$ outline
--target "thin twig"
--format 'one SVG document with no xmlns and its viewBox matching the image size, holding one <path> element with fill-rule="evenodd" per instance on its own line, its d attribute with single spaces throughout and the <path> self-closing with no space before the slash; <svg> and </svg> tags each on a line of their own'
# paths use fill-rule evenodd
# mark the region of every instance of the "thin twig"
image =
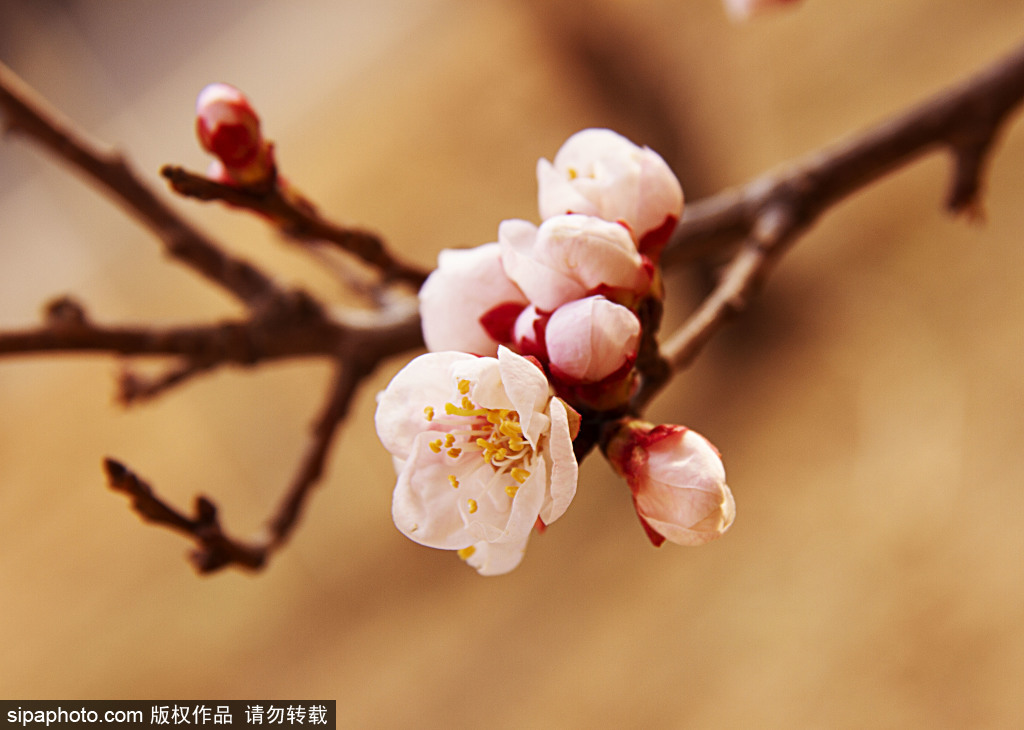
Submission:
<svg viewBox="0 0 1024 730">
<path fill-rule="evenodd" d="M 167 527 L 193 540 L 198 546 L 189 556 L 199 573 L 209 573 L 231 566 L 254 570 L 264 567 L 273 553 L 283 546 L 296 527 L 310 493 L 321 478 L 337 428 L 344 419 L 359 384 L 370 370 L 356 369 L 338 364 L 333 386 L 323 411 L 314 425 L 310 442 L 293 482 L 261 535 L 251 540 L 241 540 L 228 534 L 220 523 L 216 503 L 203 496 L 196 497 L 195 517 L 187 516 L 170 506 L 154 492 L 151 486 L 118 461 L 108 458 L 104 462 L 110 488 L 129 494 L 132 500 L 132 507 L 144 520 Z"/>
<path fill-rule="evenodd" d="M 339 364 L 336 369 L 332 390 L 321 413 L 313 427 L 309 444 L 290 488 L 286 493 L 268 526 L 269 534 L 267 541 L 268 548 L 275 548 L 281 545 L 288 539 L 296 524 L 311 490 L 320 481 L 335 433 L 346 416 L 358 386 L 369 371 Z"/>
<path fill-rule="evenodd" d="M 128 373 L 122 377 L 120 397 L 124 403 L 161 394 L 201 373 L 225 364 L 248 366 L 283 358 L 326 357 L 335 365 L 336 379 L 296 474 L 259 540 L 244 541 L 231 537 L 221 525 L 213 500 L 197 497 L 194 516 L 185 515 L 160 499 L 149 485 L 116 460 L 106 459 L 105 466 L 109 486 L 131 496 L 133 508 L 142 518 L 184 534 L 198 544 L 191 561 L 204 574 L 232 565 L 248 569 L 264 568 L 271 554 L 290 537 L 313 487 L 319 482 L 335 435 L 360 382 L 385 358 L 423 346 L 415 296 L 382 289 L 375 310 L 328 308 L 305 291 L 282 289 L 252 264 L 231 257 L 166 206 L 138 178 L 123 158 L 91 141 L 4 66 L 0 65 L 0 103 L 9 129 L 20 132 L 85 173 L 162 239 L 171 255 L 237 296 L 247 305 L 248 317 L 217 324 L 165 328 L 93 324 L 81 305 L 66 296 L 47 305 L 44 322 L 39 327 L 0 332 L 0 356 L 36 355 L 53 352 L 95 352 L 123 356 L 161 356 L 178 358 L 178 363 L 156 378 L 146 380 Z M 391 258 L 378 237 L 358 231 L 345 231 L 322 220 L 311 207 L 301 209 L 280 200 L 271 215 L 286 219 L 285 229 L 294 235 L 328 240 L 379 267 L 386 281 L 422 282 L 426 274 Z"/>
<path fill-rule="evenodd" d="M 144 184 L 121 154 L 103 147 L 89 139 L 71 122 L 64 117 L 7 67 L 0 62 L 0 108 L 5 112 L 6 129 L 26 135 L 81 171 L 161 240 L 168 254 L 251 305 L 279 296 L 283 293 L 271 278 L 246 261 L 232 257 L 211 239 L 187 222 L 160 200 L 150 188 Z"/>
<path fill-rule="evenodd" d="M 725 191 L 688 207 L 661 260 L 667 266 L 698 260 L 741 239 L 745 243 L 734 253 L 717 286 L 660 349 L 674 371 L 687 367 L 729 316 L 744 309 L 773 264 L 819 216 L 843 198 L 871 184 L 889 172 L 935 149 L 949 149 L 955 163 L 945 206 L 952 212 L 977 214 L 984 167 L 1001 127 L 1024 99 L 1024 44 L 981 72 L 895 118 L 831 148 L 817 152 L 742 187 Z M 638 413 L 667 382 L 672 372 L 647 373 L 630 406 Z"/>
<path fill-rule="evenodd" d="M 682 369 L 691 364 L 705 344 L 730 316 L 745 309 L 750 299 L 769 271 L 770 264 L 777 260 L 794 240 L 794 223 L 787 210 L 781 207 L 764 211 L 753 234 L 747 239 L 721 275 L 717 285 L 685 323 L 662 345 L 662 354 L 673 369 Z"/>
<path fill-rule="evenodd" d="M 252 570 L 263 568 L 268 554 L 265 546 L 243 542 L 230 537 L 222 530 L 216 505 L 204 496 L 196 497 L 195 517 L 189 517 L 170 506 L 155 494 L 151 486 L 118 461 L 107 457 L 103 463 L 111 489 L 125 493 L 131 498 L 133 510 L 144 520 L 176 531 L 194 540 L 198 547 L 190 555 L 190 559 L 200 573 L 209 573 L 232 564 Z"/>
<path fill-rule="evenodd" d="M 213 362 L 187 359 L 155 377 L 143 377 L 127 367 L 123 368 L 118 377 L 117 401 L 125 407 L 151 400 L 184 383 L 215 368 L 217 364 Z"/>
<path fill-rule="evenodd" d="M 287 194 L 277 185 L 249 188 L 224 185 L 176 166 L 165 165 L 160 172 L 178 194 L 204 201 L 217 200 L 262 214 L 293 238 L 305 241 L 326 241 L 351 254 L 379 270 L 387 282 L 403 281 L 418 289 L 424 282 L 428 273 L 420 268 L 401 261 L 391 254 L 377 234 L 361 229 L 339 226 L 325 219 L 308 200 Z"/>
<path fill-rule="evenodd" d="M 1003 124 L 1024 99 L 1024 44 L 972 77 L 941 92 L 894 118 L 830 147 L 817 151 L 747 184 L 689 204 L 662 257 L 662 264 L 671 266 L 706 257 L 710 251 L 720 250 L 748 236 L 763 209 L 785 203 L 805 228 L 832 205 L 918 157 L 936 149 L 947 149 L 953 154 L 954 168 L 945 206 L 953 213 L 976 212 L 985 161 Z"/>
</svg>

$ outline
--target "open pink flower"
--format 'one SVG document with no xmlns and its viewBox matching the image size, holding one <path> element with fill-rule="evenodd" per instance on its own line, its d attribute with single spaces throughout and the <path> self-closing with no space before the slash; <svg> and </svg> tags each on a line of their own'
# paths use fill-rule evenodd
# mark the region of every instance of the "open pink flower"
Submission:
<svg viewBox="0 0 1024 730">
<path fill-rule="evenodd" d="M 545 331 L 546 350 L 552 373 L 563 379 L 581 383 L 595 383 L 621 371 L 635 360 L 640 340 L 641 326 L 635 314 L 627 308 L 598 295 L 570 302 L 556 309 L 548 321 Z"/>
<path fill-rule="evenodd" d="M 609 221 L 622 221 L 633 231 L 642 251 L 648 253 L 648 247 L 659 249 L 667 239 L 679 218 L 683 207 L 683 193 L 678 180 L 664 160 L 650 148 L 638 146 L 624 137 L 608 129 L 585 129 L 571 136 L 558 151 L 553 162 L 541 158 L 537 166 L 539 210 L 543 219 L 570 212 L 596 216 Z"/>
<path fill-rule="evenodd" d="M 587 215 L 560 215 L 547 219 L 539 228 L 524 220 L 506 220 L 498 226 L 502 265 L 507 275 L 539 310 L 550 312 L 565 303 L 597 293 L 613 294 L 616 289 L 632 298 L 640 297 L 650 289 L 652 274 L 650 262 L 638 253 L 626 227 Z"/>
<path fill-rule="evenodd" d="M 499 344 L 511 342 L 512 327 L 518 314 L 527 304 L 526 298 L 502 269 L 500 249 L 496 242 L 469 249 L 446 249 L 440 253 L 437 269 L 430 274 L 419 293 L 421 319 L 425 343 L 431 351 L 459 351 L 494 357 Z"/>
<path fill-rule="evenodd" d="M 733 496 L 725 481 L 725 473 L 719 453 L 703 436 L 683 426 L 671 425 L 656 426 L 639 421 L 629 421 L 613 438 L 607 448 L 608 457 L 614 468 L 626 478 L 631 490 L 636 511 L 650 539 L 656 546 L 667 540 L 682 545 L 702 545 L 722 535 L 733 524 L 736 509 Z"/>
<path fill-rule="evenodd" d="M 575 494 L 578 469 L 572 446 L 575 416 L 560 399 L 553 397 L 541 368 L 501 346 L 497 359 L 456 352 L 427 353 L 416 358 L 400 371 L 379 396 L 375 420 L 379 438 L 393 457 L 398 477 L 393 497 L 392 514 L 397 528 L 410 539 L 430 547 L 455 550 L 484 576 L 507 572 L 518 565 L 537 519 L 548 525 L 562 515 Z"/>
<path fill-rule="evenodd" d="M 196 103 L 196 125 L 197 135 L 203 147 L 218 158 L 211 166 L 208 176 L 223 183 L 246 185 L 256 184 L 269 180 L 273 174 L 274 168 L 272 145 L 264 140 L 261 134 L 259 118 L 244 94 L 235 87 L 221 83 L 207 85 L 198 95 Z"/>
</svg>

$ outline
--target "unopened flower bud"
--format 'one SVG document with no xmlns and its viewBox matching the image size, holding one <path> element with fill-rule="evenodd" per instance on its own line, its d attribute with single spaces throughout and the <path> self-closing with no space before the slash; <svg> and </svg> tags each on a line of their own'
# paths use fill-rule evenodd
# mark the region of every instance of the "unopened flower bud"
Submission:
<svg viewBox="0 0 1024 730">
<path fill-rule="evenodd" d="M 563 379 L 568 379 L 580 383 L 595 383 L 622 371 L 635 360 L 640 340 L 641 326 L 637 316 L 624 306 L 611 302 L 602 296 L 592 296 L 562 305 L 551 316 L 545 330 L 545 342 L 552 373 Z"/>
<path fill-rule="evenodd" d="M 657 546 L 666 540 L 682 545 L 702 545 L 722 535 L 733 523 L 735 516 L 735 503 L 731 491 L 725 482 L 725 471 L 719 454 L 712 444 L 696 432 L 679 425 L 656 425 L 630 419 L 608 443 L 605 451 L 611 464 L 628 482 L 636 511 L 651 541 Z"/>
<path fill-rule="evenodd" d="M 203 148 L 218 158 L 211 166 L 208 176 L 221 182 L 243 185 L 257 184 L 271 179 L 274 173 L 272 145 L 263 139 L 260 129 L 260 121 L 245 95 L 235 87 L 221 83 L 213 83 L 204 88 L 197 97 L 196 108 L 196 125 L 197 135 Z"/>
</svg>

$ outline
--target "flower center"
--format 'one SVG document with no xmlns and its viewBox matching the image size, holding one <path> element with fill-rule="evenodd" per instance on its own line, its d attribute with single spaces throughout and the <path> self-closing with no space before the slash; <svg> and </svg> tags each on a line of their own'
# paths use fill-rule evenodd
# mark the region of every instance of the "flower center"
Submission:
<svg viewBox="0 0 1024 730">
<path fill-rule="evenodd" d="M 429 447 L 436 453 L 444 453 L 453 460 L 478 454 L 494 471 L 494 477 L 486 486 L 485 492 L 504 477 L 509 483 L 503 489 L 511 499 L 531 474 L 528 468 L 533 456 L 533 448 L 523 435 L 518 412 L 510 409 L 485 408 L 473 402 L 468 396 L 470 382 L 464 379 L 457 382 L 459 396 L 444 405 L 444 415 L 436 415 L 433 407 L 428 406 L 423 410 L 426 420 L 444 427 L 448 430 L 445 436 L 428 443 Z M 452 488 L 459 488 L 460 482 L 454 473 L 447 475 Z M 470 513 L 476 512 L 477 502 L 471 499 L 466 502 Z"/>
</svg>

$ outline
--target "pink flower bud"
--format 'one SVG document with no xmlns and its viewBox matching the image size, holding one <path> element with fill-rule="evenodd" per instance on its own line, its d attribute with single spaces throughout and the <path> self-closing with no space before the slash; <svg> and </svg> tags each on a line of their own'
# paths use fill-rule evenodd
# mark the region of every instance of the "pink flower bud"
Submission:
<svg viewBox="0 0 1024 730">
<path fill-rule="evenodd" d="M 627 308 L 609 301 L 602 296 L 593 296 L 562 305 L 552 314 L 545 330 L 545 341 L 552 374 L 563 380 L 570 380 L 579 383 L 595 383 L 621 371 L 632 364 L 635 359 L 640 340 L 641 326 L 637 317 Z"/>
<path fill-rule="evenodd" d="M 560 215 L 547 220 L 539 228 L 524 220 L 506 220 L 499 227 L 502 266 L 509 277 L 539 310 L 550 313 L 563 304 L 595 293 L 620 294 L 627 299 L 638 298 L 649 291 L 652 279 L 652 267 L 649 260 L 639 254 L 626 228 L 621 225 L 587 215 Z"/>
<path fill-rule="evenodd" d="M 727 12 L 733 20 L 739 21 L 743 21 L 748 19 L 754 15 L 772 7 L 786 5 L 796 1 L 797 0 L 724 0 L 725 7 Z"/>
<path fill-rule="evenodd" d="M 211 166 L 209 176 L 221 182 L 250 185 L 270 180 L 274 172 L 272 145 L 262 138 L 259 118 L 243 93 L 234 87 L 223 83 L 214 83 L 204 88 L 197 97 L 196 108 L 196 123 L 197 135 L 203 148 L 218 158 Z"/>
<path fill-rule="evenodd" d="M 735 516 L 735 503 L 731 492 L 725 481 L 725 472 L 718 451 L 703 436 L 683 426 L 651 424 L 639 421 L 628 421 L 611 440 L 605 450 L 610 463 L 628 481 L 637 513 L 651 541 L 657 546 L 667 539 L 676 544 L 694 546 L 704 544 L 722 535 L 733 523 Z"/>
<path fill-rule="evenodd" d="M 440 252 L 437 269 L 427 278 L 419 293 L 422 328 L 427 348 L 432 351 L 461 351 L 483 356 L 497 356 L 498 345 L 512 341 L 512 329 L 517 317 L 528 302 L 522 293 L 506 275 L 502 267 L 500 249 L 496 242 L 469 249 L 447 249 Z"/>
<path fill-rule="evenodd" d="M 573 135 L 563 144 L 552 162 L 542 159 L 538 162 L 537 173 L 539 189 L 538 198 L 541 217 L 545 219 L 565 213 L 579 213 L 596 216 L 608 221 L 619 221 L 628 226 L 634 234 L 641 251 L 655 258 L 674 228 L 683 209 L 683 193 L 678 180 L 667 164 L 658 154 L 646 147 L 639 147 L 624 137 L 608 129 L 587 129 Z"/>
</svg>

